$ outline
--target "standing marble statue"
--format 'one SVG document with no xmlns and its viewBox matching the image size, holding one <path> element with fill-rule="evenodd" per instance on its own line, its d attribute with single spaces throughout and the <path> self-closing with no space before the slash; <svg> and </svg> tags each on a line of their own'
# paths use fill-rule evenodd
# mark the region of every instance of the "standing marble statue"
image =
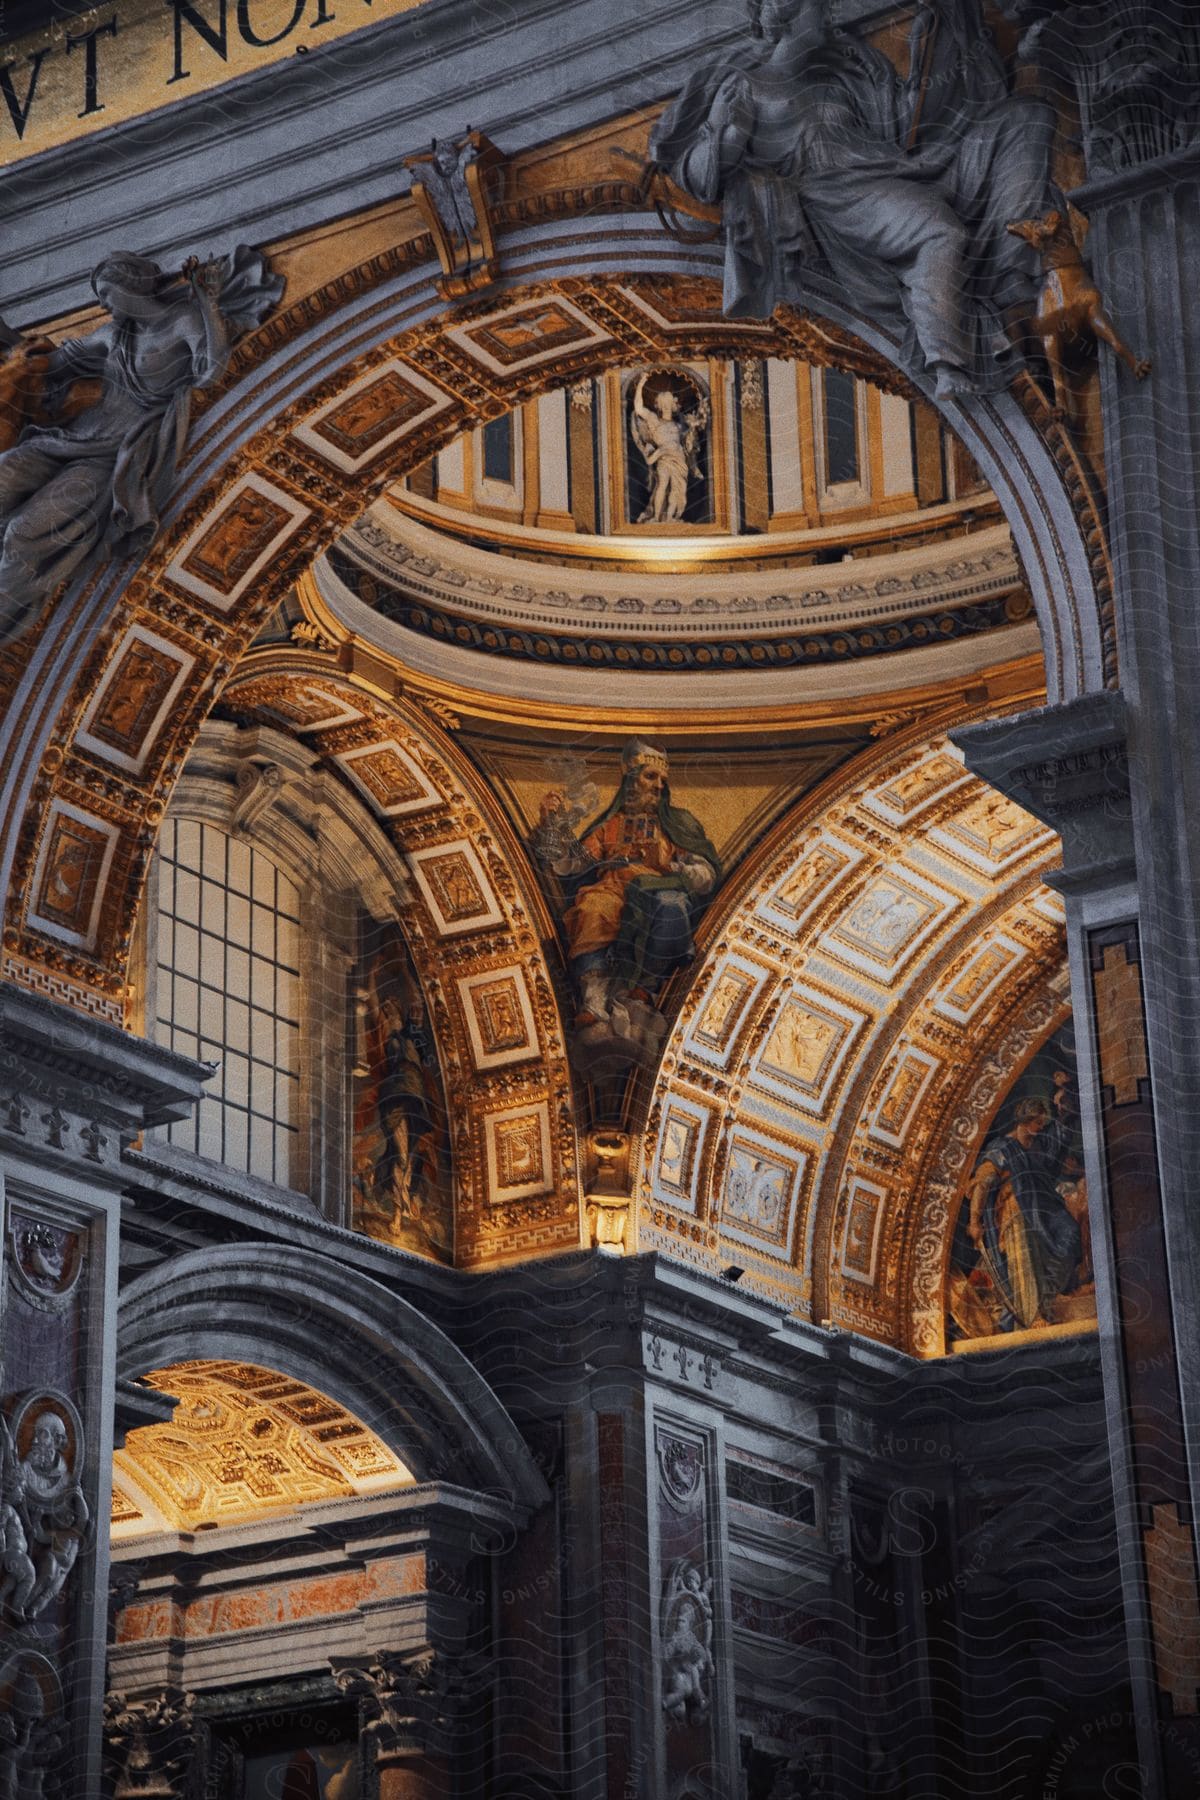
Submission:
<svg viewBox="0 0 1200 1800">
<path fill-rule="evenodd" d="M 8 642 L 34 623 L 55 591 L 98 551 L 119 556 L 141 553 L 154 537 L 187 433 L 191 391 L 217 382 L 226 369 L 231 336 L 263 319 L 283 292 L 283 279 L 270 274 L 260 253 L 241 245 L 231 255 L 202 262 L 190 258 L 179 276 L 171 276 L 145 258 L 124 252 L 108 257 L 94 271 L 91 286 L 112 320 L 87 338 L 66 341 L 48 354 L 41 412 L 50 422 L 27 425 L 18 443 L 0 455 L 0 642 Z M 68 417 L 67 392 L 75 382 L 98 379 L 101 393 L 95 403 Z"/>
<path fill-rule="evenodd" d="M 630 420 L 631 434 L 647 466 L 652 489 L 648 505 L 639 516 L 637 523 L 679 521 L 685 516 L 689 478 L 700 476 L 699 444 L 708 421 L 707 401 L 701 396 L 695 408 L 679 418 L 680 398 L 671 387 L 660 386 L 654 394 L 652 411 L 645 401 L 647 375 L 643 373 L 634 388 Z"/>
<path fill-rule="evenodd" d="M 709 205 L 721 204 L 726 243 L 724 310 L 731 316 L 767 316 L 780 301 L 804 302 L 811 277 L 831 274 L 853 303 L 884 323 L 895 321 L 944 396 L 1002 385 L 1011 351 L 1006 327 L 1031 310 L 1038 283 L 1034 258 L 1004 230 L 1009 220 L 1038 212 L 1046 194 L 1053 120 L 1049 107 L 1011 91 L 975 0 L 959 11 L 947 0 L 923 8 L 914 26 L 913 76 L 903 81 L 880 51 L 829 26 L 824 0 L 751 0 L 751 25 L 761 45 L 739 61 L 729 58 L 699 69 L 659 122 L 651 141 L 651 158 L 690 196 Z"/>
</svg>

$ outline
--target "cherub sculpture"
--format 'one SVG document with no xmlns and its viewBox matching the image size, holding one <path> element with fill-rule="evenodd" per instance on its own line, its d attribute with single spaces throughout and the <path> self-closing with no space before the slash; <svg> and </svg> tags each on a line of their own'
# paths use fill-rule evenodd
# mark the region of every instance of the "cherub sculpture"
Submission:
<svg viewBox="0 0 1200 1800">
<path fill-rule="evenodd" d="M 663 1710 L 671 1720 L 704 1722 L 711 1708 L 710 1678 L 716 1672 L 712 1650 L 713 1628 L 712 1577 L 704 1579 L 696 1565 L 684 1557 L 673 1564 L 667 1576 L 662 1611 L 662 1654 Z"/>
<path fill-rule="evenodd" d="M 1064 418 L 1069 410 L 1070 392 L 1064 353 L 1089 339 L 1106 342 L 1140 382 L 1151 371 L 1150 359 L 1141 357 L 1126 344 L 1106 310 L 1100 291 L 1082 256 L 1088 228 L 1086 217 L 1066 201 L 1062 209 L 1056 208 L 1039 217 L 1011 222 L 1007 231 L 1031 245 L 1039 253 L 1043 268 L 1043 281 L 1032 329 L 1040 339 L 1053 382 L 1055 418 Z"/>
</svg>

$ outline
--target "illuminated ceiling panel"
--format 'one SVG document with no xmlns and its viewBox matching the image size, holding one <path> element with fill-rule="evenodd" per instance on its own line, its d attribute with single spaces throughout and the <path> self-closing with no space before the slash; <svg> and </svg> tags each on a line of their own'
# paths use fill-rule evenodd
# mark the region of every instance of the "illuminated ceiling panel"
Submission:
<svg viewBox="0 0 1200 1800">
<path fill-rule="evenodd" d="M 114 1458 L 113 1534 L 118 1540 L 160 1530 L 191 1531 L 286 1513 L 301 1505 L 391 1490 L 412 1483 L 412 1475 L 377 1436 L 333 1400 L 289 1376 L 242 1362 L 192 1361 L 152 1372 L 144 1379 L 159 1392 L 179 1397 L 172 1420 L 132 1430 Z"/>
</svg>

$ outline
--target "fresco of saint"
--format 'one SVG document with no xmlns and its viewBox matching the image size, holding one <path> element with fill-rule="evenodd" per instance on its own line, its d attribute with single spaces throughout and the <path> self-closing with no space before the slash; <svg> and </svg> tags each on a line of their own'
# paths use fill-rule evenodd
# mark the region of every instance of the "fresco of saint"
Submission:
<svg viewBox="0 0 1200 1800">
<path fill-rule="evenodd" d="M 622 755 L 622 780 L 613 801 L 577 837 L 570 803 L 560 790 L 544 796 L 532 845 L 537 858 L 560 879 L 568 904 L 563 916 L 570 967 L 578 998 L 577 1028 L 627 1029 L 632 1008 L 652 1012 L 660 989 L 672 971 L 690 961 L 694 953 L 693 927 L 721 877 L 720 857 L 693 814 L 671 803 L 666 752 L 635 739 Z"/>
<path fill-rule="evenodd" d="M 452 1228 L 447 1118 L 437 1054 L 418 978 L 399 933 L 392 927 L 364 958 L 360 994 L 359 1047 L 355 1086 L 353 1149 L 353 1227 L 381 1240 L 443 1260 L 449 1257 Z"/>
<path fill-rule="evenodd" d="M 977 1160 L 967 1191 L 953 1252 L 948 1291 L 948 1332 L 960 1339 L 974 1339 L 1094 1318 L 1094 1296 L 1087 1215 L 1087 1190 L 1080 1159 L 1072 1073 L 1049 1046 L 1001 1108 Z"/>
</svg>

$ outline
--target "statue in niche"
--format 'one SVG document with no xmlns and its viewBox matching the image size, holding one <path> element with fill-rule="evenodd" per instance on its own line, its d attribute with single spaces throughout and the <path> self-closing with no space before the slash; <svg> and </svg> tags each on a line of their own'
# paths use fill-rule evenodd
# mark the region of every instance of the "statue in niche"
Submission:
<svg viewBox="0 0 1200 1800">
<path fill-rule="evenodd" d="M 704 1723 L 711 1712 L 711 1680 L 716 1670 L 712 1652 L 713 1628 L 712 1578 L 703 1578 L 698 1567 L 688 1558 L 680 1558 L 671 1568 L 666 1581 L 662 1609 L 662 1708 L 670 1721 Z"/>
<path fill-rule="evenodd" d="M 646 464 L 651 492 L 649 501 L 636 523 L 677 521 L 683 519 L 687 504 L 689 479 L 702 480 L 700 449 L 709 421 L 709 403 L 691 379 L 670 371 L 653 376 L 643 371 L 634 386 L 631 400 L 630 433 Z M 686 410 L 689 397 L 695 401 L 690 410 Z"/>
<path fill-rule="evenodd" d="M 856 303 L 902 327 L 941 396 L 999 387 L 1013 375 L 1012 334 L 1032 310 L 1038 280 L 1031 248 L 1005 231 L 1009 220 L 1043 211 L 1054 122 L 1049 106 L 1012 92 L 976 5 L 958 19 L 954 5 L 925 8 L 916 25 L 913 72 L 903 81 L 880 51 L 831 27 L 824 0 L 750 0 L 752 29 L 761 44 L 738 63 L 726 58 L 699 69 L 660 120 L 650 140 L 653 163 L 697 203 L 721 206 L 726 245 L 724 308 L 729 317 L 767 317 L 780 301 L 804 302 L 809 276 L 829 271 Z"/>
<path fill-rule="evenodd" d="M 53 593 L 100 551 L 117 557 L 142 553 L 153 540 L 186 436 L 191 391 L 217 383 L 226 370 L 231 337 L 261 321 L 281 297 L 284 284 L 258 252 L 241 245 L 230 255 L 202 261 L 191 257 L 176 276 L 143 257 L 123 252 L 104 259 L 92 274 L 92 288 L 111 321 L 87 338 L 66 341 L 44 356 L 39 420 L 26 424 L 17 443 L 0 454 L 0 642 L 10 641 L 36 622 Z M 81 381 L 99 382 L 99 396 L 81 410 L 72 411 L 70 389 Z"/>
<path fill-rule="evenodd" d="M 694 815 L 671 804 L 668 760 L 665 751 L 635 739 L 624 748 L 620 788 L 608 807 L 577 835 L 584 808 L 567 789 L 545 794 L 531 845 L 537 859 L 561 880 L 568 904 L 563 915 L 570 967 L 578 998 L 576 1026 L 588 1047 L 626 1048 L 628 1061 L 655 1049 L 665 1023 L 654 1002 L 668 975 L 693 957 L 693 927 L 721 877 L 719 855 Z"/>
<path fill-rule="evenodd" d="M 62 1591 L 86 1536 L 90 1514 L 74 1469 L 78 1446 L 60 1413 L 41 1402 L 42 1410 L 33 1413 L 26 1452 L 21 1457 L 18 1446 L 23 1420 L 30 1415 L 29 1405 L 23 1410 L 17 1437 L 0 1421 L 0 1566 L 0 1598 L 17 1617 L 35 1619 Z"/>
</svg>

